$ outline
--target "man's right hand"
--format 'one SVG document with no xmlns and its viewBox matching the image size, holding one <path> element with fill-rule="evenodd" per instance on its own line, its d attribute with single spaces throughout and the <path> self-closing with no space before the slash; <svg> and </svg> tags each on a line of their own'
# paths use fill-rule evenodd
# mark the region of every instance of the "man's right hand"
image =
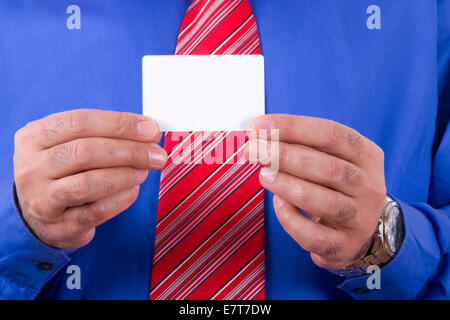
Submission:
<svg viewBox="0 0 450 320">
<path fill-rule="evenodd" d="M 96 227 L 127 209 L 137 198 L 140 184 L 144 182 L 150 169 L 161 169 L 167 159 L 167 154 L 157 143 L 161 137 L 158 125 L 154 120 L 137 114 L 83 109 L 54 114 L 42 119 L 31 122 L 17 132 L 15 136 L 14 176 L 19 204 L 21 208 L 23 217 L 38 238 L 43 242 L 54 247 L 66 249 L 77 249 L 89 243 L 94 236 Z"/>
</svg>

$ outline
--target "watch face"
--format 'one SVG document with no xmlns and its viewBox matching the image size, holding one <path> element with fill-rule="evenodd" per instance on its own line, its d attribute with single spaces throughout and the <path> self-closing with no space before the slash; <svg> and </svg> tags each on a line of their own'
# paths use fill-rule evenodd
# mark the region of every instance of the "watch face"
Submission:
<svg viewBox="0 0 450 320">
<path fill-rule="evenodd" d="M 384 234 L 385 240 L 384 242 L 387 253 L 392 256 L 392 255 L 396 254 L 400 247 L 403 239 L 403 223 L 401 213 L 397 205 L 395 205 L 387 209 L 385 216 L 384 225 Z"/>
</svg>

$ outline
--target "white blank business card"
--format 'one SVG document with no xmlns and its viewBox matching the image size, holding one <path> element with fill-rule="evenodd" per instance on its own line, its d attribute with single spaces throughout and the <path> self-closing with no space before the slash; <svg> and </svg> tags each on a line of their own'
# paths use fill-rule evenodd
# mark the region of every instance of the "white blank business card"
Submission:
<svg viewBox="0 0 450 320">
<path fill-rule="evenodd" d="M 252 119 L 265 113 L 264 74 L 264 58 L 260 55 L 194 55 L 190 56 L 143 56 L 143 114 L 156 120 L 159 124 L 162 131 L 233 131 L 249 129 Z"/>
</svg>

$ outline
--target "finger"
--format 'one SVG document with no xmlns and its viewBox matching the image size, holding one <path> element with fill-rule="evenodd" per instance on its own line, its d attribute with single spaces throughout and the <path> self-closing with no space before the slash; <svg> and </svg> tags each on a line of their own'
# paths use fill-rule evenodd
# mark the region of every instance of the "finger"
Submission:
<svg viewBox="0 0 450 320">
<path fill-rule="evenodd" d="M 57 207 L 62 208 L 77 206 L 95 201 L 117 193 L 118 192 L 127 189 L 144 182 L 148 174 L 148 170 L 142 170 L 126 167 L 120 168 L 110 168 L 86 171 L 75 175 L 65 177 L 51 182 L 49 187 L 51 196 Z"/>
<path fill-rule="evenodd" d="M 42 152 L 46 164 L 47 162 L 47 173 L 50 178 L 56 179 L 87 170 L 112 167 L 132 167 L 142 169 L 159 169 L 164 165 L 167 160 L 167 155 L 164 149 L 153 143 L 144 143 L 127 140 L 123 140 L 102 138 L 82 138 L 59 145 L 53 147 Z"/>
<path fill-rule="evenodd" d="M 49 148 L 78 138 L 95 137 L 103 137 L 138 141 L 143 142 L 158 142 L 161 137 L 158 125 L 153 119 L 137 114 L 120 112 L 85 109 L 80 109 L 54 114 L 42 119 L 35 121 L 28 126 L 30 132 L 29 136 L 42 148 Z"/>
<path fill-rule="evenodd" d="M 374 144 L 353 129 L 333 121 L 324 119 L 311 117 L 280 114 L 275 114 L 271 115 L 266 115 L 258 117 L 253 121 L 252 126 L 254 133 L 258 136 L 259 132 L 269 132 L 278 128 L 279 139 L 280 141 L 308 146 L 320 150 L 351 162 L 358 163 L 362 157 L 361 154 L 367 151 L 369 145 Z"/>
<path fill-rule="evenodd" d="M 289 202 L 313 216 L 322 218 L 330 222 L 337 227 L 344 227 L 351 228 L 356 226 L 357 222 L 357 211 L 355 201 L 351 198 L 331 189 L 309 182 L 282 172 L 273 172 L 269 169 L 263 168 L 260 173 L 260 182 L 263 187 L 277 195 L 282 196 L 285 200 Z"/>
<path fill-rule="evenodd" d="M 139 185 L 126 189 L 112 195 L 88 204 L 67 209 L 64 213 L 68 234 L 84 233 L 89 230 L 99 225 L 121 213 L 133 204 L 137 199 L 139 192 Z"/>
<path fill-rule="evenodd" d="M 302 248 L 311 253 L 332 258 L 337 258 L 343 254 L 344 248 L 345 236 L 339 231 L 312 221 L 303 214 L 293 205 L 279 196 L 275 195 L 273 199 L 274 207 L 277 218 L 284 229 Z"/>
<path fill-rule="evenodd" d="M 331 188 L 347 195 L 353 196 L 358 193 L 358 188 L 361 184 L 363 179 L 363 171 L 358 167 L 351 163 L 321 151 L 316 150 L 309 147 L 281 142 L 274 148 L 271 141 L 260 141 L 256 144 L 249 144 L 249 147 L 253 145 L 258 146 L 257 159 L 257 163 L 264 166 L 287 173 L 293 176 L 321 185 Z M 271 154 L 271 150 L 276 150 L 276 154 Z M 250 151 L 246 151 L 246 156 L 249 157 Z"/>
<path fill-rule="evenodd" d="M 87 229 L 74 234 L 75 233 L 69 233 L 65 230 L 58 224 L 46 226 L 46 233 L 52 234 L 52 238 L 47 238 L 40 236 L 40 240 L 45 243 L 55 248 L 71 250 L 77 249 L 82 247 L 86 245 L 91 242 L 95 235 L 95 228 Z"/>
</svg>

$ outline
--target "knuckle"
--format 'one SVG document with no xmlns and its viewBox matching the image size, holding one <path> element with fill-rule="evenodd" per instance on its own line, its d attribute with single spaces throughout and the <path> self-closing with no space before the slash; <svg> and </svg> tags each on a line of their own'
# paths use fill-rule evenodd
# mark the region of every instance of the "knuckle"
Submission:
<svg viewBox="0 0 450 320">
<path fill-rule="evenodd" d="M 58 186 L 53 187 L 50 192 L 50 196 L 58 201 L 64 201 L 64 202 L 69 199 L 70 192 L 66 186 L 60 185 L 56 185 Z"/>
<path fill-rule="evenodd" d="M 128 117 L 124 114 L 120 114 L 118 117 L 117 126 L 116 131 L 119 136 L 125 136 L 128 130 L 129 126 L 129 121 Z"/>
<path fill-rule="evenodd" d="M 341 224 L 345 224 L 352 220 L 356 217 L 357 213 L 357 211 L 356 207 L 350 204 L 345 204 L 345 205 L 341 207 L 337 213 L 337 222 Z"/>
<path fill-rule="evenodd" d="M 360 185 L 362 181 L 362 175 L 359 170 L 355 167 L 351 165 L 346 165 L 344 169 L 343 179 L 346 185 L 347 185 L 351 187 L 356 187 Z"/>
<path fill-rule="evenodd" d="M 316 235 L 311 241 L 308 246 L 307 251 L 318 254 L 318 255 L 328 257 L 334 257 L 338 256 L 342 254 L 344 250 L 344 247 L 338 242 L 329 242 L 325 237 L 320 235 Z"/>
<path fill-rule="evenodd" d="M 327 245 L 324 254 L 328 257 L 335 257 L 341 255 L 343 252 L 344 250 L 343 245 L 337 242 L 334 242 Z"/>
<path fill-rule="evenodd" d="M 366 195 L 370 195 L 370 199 L 373 199 L 374 202 L 378 204 L 383 203 L 386 197 L 387 191 L 386 187 L 384 183 L 373 183 L 369 184 L 369 182 L 366 182 L 364 188 Z"/>
<path fill-rule="evenodd" d="M 300 170 L 309 170 L 313 165 L 314 160 L 313 159 L 308 152 L 303 152 L 303 147 L 297 147 L 298 151 L 295 157 L 293 157 L 295 167 Z"/>
<path fill-rule="evenodd" d="M 129 159 L 130 159 L 132 163 L 137 164 L 140 162 L 142 152 L 139 144 L 137 143 L 133 143 L 130 148 L 129 153 Z"/>
<path fill-rule="evenodd" d="M 29 131 L 30 133 L 29 125 L 28 125 L 24 127 L 15 132 L 14 139 L 15 145 L 20 145 L 27 141 L 27 138 L 30 136 Z"/>
<path fill-rule="evenodd" d="M 26 211 L 32 212 L 34 215 L 39 216 L 43 214 L 43 205 L 41 199 L 35 198 L 37 197 L 33 197 L 30 199 L 28 199 L 24 201 L 25 207 L 26 207 Z M 24 209 L 25 209 L 25 208 L 21 208 Z"/>
<path fill-rule="evenodd" d="M 80 188 L 78 181 L 77 181 L 72 185 L 57 185 L 51 192 L 51 196 L 59 202 L 66 204 L 82 201 L 83 197 L 81 194 Z"/>
<path fill-rule="evenodd" d="M 21 144 L 25 141 L 26 131 L 27 129 L 24 127 L 16 131 L 15 136 L 14 134 L 14 139 L 15 145 L 19 145 Z"/>
<path fill-rule="evenodd" d="M 310 241 L 307 246 L 306 250 L 310 252 L 318 253 L 322 253 L 326 247 L 327 245 L 326 240 L 323 236 L 319 235 L 315 235 Z"/>
<path fill-rule="evenodd" d="M 356 131 L 354 130 L 349 130 L 347 137 L 348 143 L 350 147 L 355 153 L 360 154 L 362 149 L 363 149 L 364 143 L 365 140 L 363 136 Z"/>
<path fill-rule="evenodd" d="M 88 197 L 90 193 L 90 189 L 88 180 L 85 175 L 81 175 L 77 177 L 76 177 L 73 185 L 72 190 L 69 191 L 67 190 L 64 192 L 66 200 L 71 201 L 82 201 Z"/>
<path fill-rule="evenodd" d="M 66 144 L 62 144 L 64 145 L 59 145 L 52 148 L 48 150 L 47 155 L 47 157 L 48 163 L 55 167 L 59 168 L 60 167 L 65 166 L 68 161 L 71 157 L 71 151 L 68 145 Z"/>
<path fill-rule="evenodd" d="M 66 129 L 75 134 L 82 133 L 86 128 L 85 129 L 86 123 L 86 112 L 82 110 L 76 110 L 68 114 L 69 115 L 67 121 L 65 121 L 64 120 Z"/>
<path fill-rule="evenodd" d="M 115 143 L 112 143 L 107 141 L 103 143 L 103 149 L 105 152 L 107 154 L 112 157 L 114 157 L 118 155 L 119 154 L 118 149 Z"/>
<path fill-rule="evenodd" d="M 336 161 L 333 159 L 326 160 L 325 171 L 326 178 L 330 180 L 331 181 L 338 181 L 342 179 L 343 173 L 342 167 L 338 165 Z"/>
<path fill-rule="evenodd" d="M 80 165 L 83 165 L 90 162 L 91 152 L 90 148 L 88 143 L 79 141 L 72 143 L 68 145 L 68 152 L 69 158 Z"/>
<path fill-rule="evenodd" d="M 91 222 L 91 214 L 92 210 L 90 205 L 88 211 L 86 207 L 82 206 L 75 211 L 74 218 L 74 225 L 77 227 L 86 227 L 90 226 Z"/>
<path fill-rule="evenodd" d="M 64 127 L 64 123 L 65 121 L 63 116 L 58 116 L 55 115 L 48 117 L 38 121 L 39 126 L 40 124 L 40 129 L 45 139 L 48 140 L 52 141 L 56 139 L 61 131 Z"/>
<path fill-rule="evenodd" d="M 342 206 L 340 201 L 337 196 L 332 196 L 326 201 L 325 201 L 324 205 L 325 213 L 329 215 L 331 214 L 335 214 L 340 211 L 341 207 Z"/>
<path fill-rule="evenodd" d="M 39 131 L 41 132 L 41 136 L 46 140 L 53 141 L 58 135 L 58 129 L 57 129 L 60 125 L 60 123 L 59 118 L 45 118 L 37 122 L 38 126 L 39 124 Z"/>
<path fill-rule="evenodd" d="M 105 193 L 109 194 L 115 191 L 116 187 L 116 186 L 115 182 L 111 179 L 110 178 L 106 178 L 104 181 L 103 185 L 104 191 Z"/>
<path fill-rule="evenodd" d="M 88 206 L 89 210 L 89 216 L 94 220 L 101 220 L 105 213 L 105 207 L 102 202 L 103 201 L 98 201 L 93 203 Z"/>
<path fill-rule="evenodd" d="M 325 139 L 325 148 L 329 148 L 333 147 L 342 142 L 342 131 L 336 123 L 330 122 L 327 129 L 326 128 Z"/>
<path fill-rule="evenodd" d="M 28 123 L 23 127 L 16 131 L 15 135 L 14 136 L 14 140 L 15 146 L 20 146 L 29 142 L 35 136 L 40 134 L 41 127 L 40 122 L 40 121 L 33 121 Z"/>
<path fill-rule="evenodd" d="M 35 171 L 35 166 L 34 166 L 30 163 L 25 163 L 21 165 L 14 168 L 14 181 L 16 185 L 17 188 L 20 189 L 24 186 L 28 185 L 28 184 L 30 180 L 34 175 L 36 170 Z"/>
<path fill-rule="evenodd" d="M 89 163 L 91 159 L 91 151 L 89 146 L 86 142 L 78 141 L 71 142 L 59 145 L 52 148 L 47 151 L 47 159 L 50 164 L 54 167 L 59 168 L 64 168 L 69 164 L 77 169 Z"/>
<path fill-rule="evenodd" d="M 46 139 L 48 139 L 51 141 L 56 139 L 60 133 L 64 131 L 69 132 L 74 135 L 77 135 L 81 133 L 85 130 L 86 122 L 86 112 L 82 110 L 73 110 L 75 111 L 65 112 L 60 114 L 56 114 L 43 119 L 38 122 L 41 128 L 41 130 Z"/>
</svg>

